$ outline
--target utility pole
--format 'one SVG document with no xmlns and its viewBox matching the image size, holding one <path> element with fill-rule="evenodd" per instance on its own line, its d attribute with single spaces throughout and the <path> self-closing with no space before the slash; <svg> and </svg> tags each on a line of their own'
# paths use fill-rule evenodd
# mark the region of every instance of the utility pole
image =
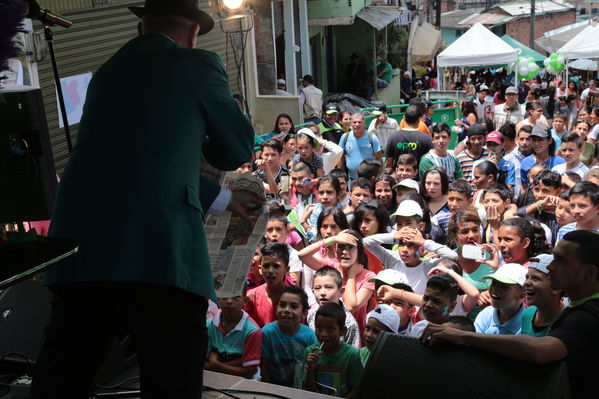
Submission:
<svg viewBox="0 0 599 399">
<path fill-rule="evenodd" d="M 535 45 L 534 41 L 535 37 L 535 16 L 536 12 L 535 7 L 535 0 L 531 0 L 531 11 L 530 13 L 531 17 L 530 26 L 530 30 L 529 47 L 534 50 L 534 45 Z"/>
<path fill-rule="evenodd" d="M 436 6 L 436 19 L 435 24 L 437 28 L 437 29 L 441 30 L 441 0 L 435 0 Z"/>
</svg>

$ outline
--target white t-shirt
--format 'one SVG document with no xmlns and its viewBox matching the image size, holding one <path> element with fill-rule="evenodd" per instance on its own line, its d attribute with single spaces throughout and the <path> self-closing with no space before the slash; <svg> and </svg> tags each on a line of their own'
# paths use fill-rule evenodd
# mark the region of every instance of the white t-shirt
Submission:
<svg viewBox="0 0 599 399">
<path fill-rule="evenodd" d="M 599 123 L 598 123 L 594 125 L 591 131 L 588 135 L 588 137 L 594 140 L 597 140 L 599 136 Z"/>
<path fill-rule="evenodd" d="M 556 173 L 560 174 L 561 175 L 565 174 L 567 172 L 573 172 L 577 174 L 583 179 L 585 178 L 586 174 L 588 174 L 589 170 L 587 166 L 584 163 L 580 162 L 577 166 L 571 169 L 566 169 L 567 165 L 566 163 L 554 166 L 551 170 Z"/>
<path fill-rule="evenodd" d="M 376 119 L 372 120 L 369 126 L 368 131 L 373 132 L 377 137 L 381 145 L 381 148 L 385 149 L 387 145 L 388 140 L 392 133 L 399 129 L 399 125 L 397 121 L 393 118 L 387 117 L 386 121 L 375 128 Z"/>
</svg>

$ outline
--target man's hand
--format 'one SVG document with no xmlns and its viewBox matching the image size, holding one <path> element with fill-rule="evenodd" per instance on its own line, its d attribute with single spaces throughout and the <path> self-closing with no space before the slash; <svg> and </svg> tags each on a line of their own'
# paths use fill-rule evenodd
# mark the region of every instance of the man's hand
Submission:
<svg viewBox="0 0 599 399">
<path fill-rule="evenodd" d="M 250 213 L 263 206 L 266 201 L 264 197 L 258 195 L 253 192 L 246 190 L 233 190 L 231 200 L 227 208 L 231 211 L 241 216 L 248 221 L 248 216 Z"/>
<path fill-rule="evenodd" d="M 455 328 L 447 327 L 438 325 L 433 323 L 429 323 L 420 338 L 421 342 L 425 345 L 430 346 L 434 345 L 440 342 L 446 342 L 456 344 L 463 344 L 463 340 L 462 340 L 464 333 L 463 331 Z"/>
<path fill-rule="evenodd" d="M 480 293 L 478 300 L 478 305 L 481 306 L 485 307 L 491 305 L 491 298 L 488 290 L 485 290 Z"/>
</svg>

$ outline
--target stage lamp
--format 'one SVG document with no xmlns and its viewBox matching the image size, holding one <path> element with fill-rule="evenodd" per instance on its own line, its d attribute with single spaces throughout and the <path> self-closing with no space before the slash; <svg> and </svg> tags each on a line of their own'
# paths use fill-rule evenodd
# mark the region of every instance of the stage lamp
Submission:
<svg viewBox="0 0 599 399">
<path fill-rule="evenodd" d="M 229 20 L 246 17 L 247 16 L 253 16 L 254 14 L 250 9 L 249 5 L 247 0 L 210 0 L 209 3 L 213 11 L 216 22 Z"/>
</svg>

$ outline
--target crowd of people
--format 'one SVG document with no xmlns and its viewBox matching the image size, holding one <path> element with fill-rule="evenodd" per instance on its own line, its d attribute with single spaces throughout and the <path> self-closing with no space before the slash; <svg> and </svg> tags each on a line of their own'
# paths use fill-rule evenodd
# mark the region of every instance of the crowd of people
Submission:
<svg viewBox="0 0 599 399">
<path fill-rule="evenodd" d="M 560 105 L 562 93 L 549 85 L 549 100 L 530 90 L 521 104 L 517 87 L 507 87 L 496 93 L 483 83 L 477 85 L 475 97 L 463 103 L 454 127 L 432 121 L 433 103 L 417 97 L 410 99 L 401 121 L 391 118 L 386 107 L 377 108 L 369 125 L 361 113 L 342 112 L 336 104 L 324 104 L 321 119 L 296 130 L 289 114 L 278 115 L 272 134 L 257 144 L 254 158 L 238 169 L 237 173 L 252 173 L 263 182 L 267 198 L 268 221 L 265 238 L 256 250 L 247 280 L 247 292 L 236 298 L 222 298 L 208 323 L 210 339 L 206 369 L 240 375 L 282 385 L 346 397 L 353 396 L 378 334 L 383 331 L 417 337 L 446 333 L 435 329 L 438 324 L 474 334 L 552 336 L 552 326 L 568 307 L 576 305 L 579 298 L 548 278 L 556 267 L 552 249 L 570 240 L 568 234 L 575 231 L 599 231 L 599 169 L 596 144 L 599 133 L 599 93 L 595 92 L 596 81 L 590 81 L 588 94 L 576 98 L 576 118 L 564 113 Z M 452 136 L 457 136 L 457 146 L 449 150 Z M 599 329 L 598 318 L 590 331 Z"/>
</svg>

